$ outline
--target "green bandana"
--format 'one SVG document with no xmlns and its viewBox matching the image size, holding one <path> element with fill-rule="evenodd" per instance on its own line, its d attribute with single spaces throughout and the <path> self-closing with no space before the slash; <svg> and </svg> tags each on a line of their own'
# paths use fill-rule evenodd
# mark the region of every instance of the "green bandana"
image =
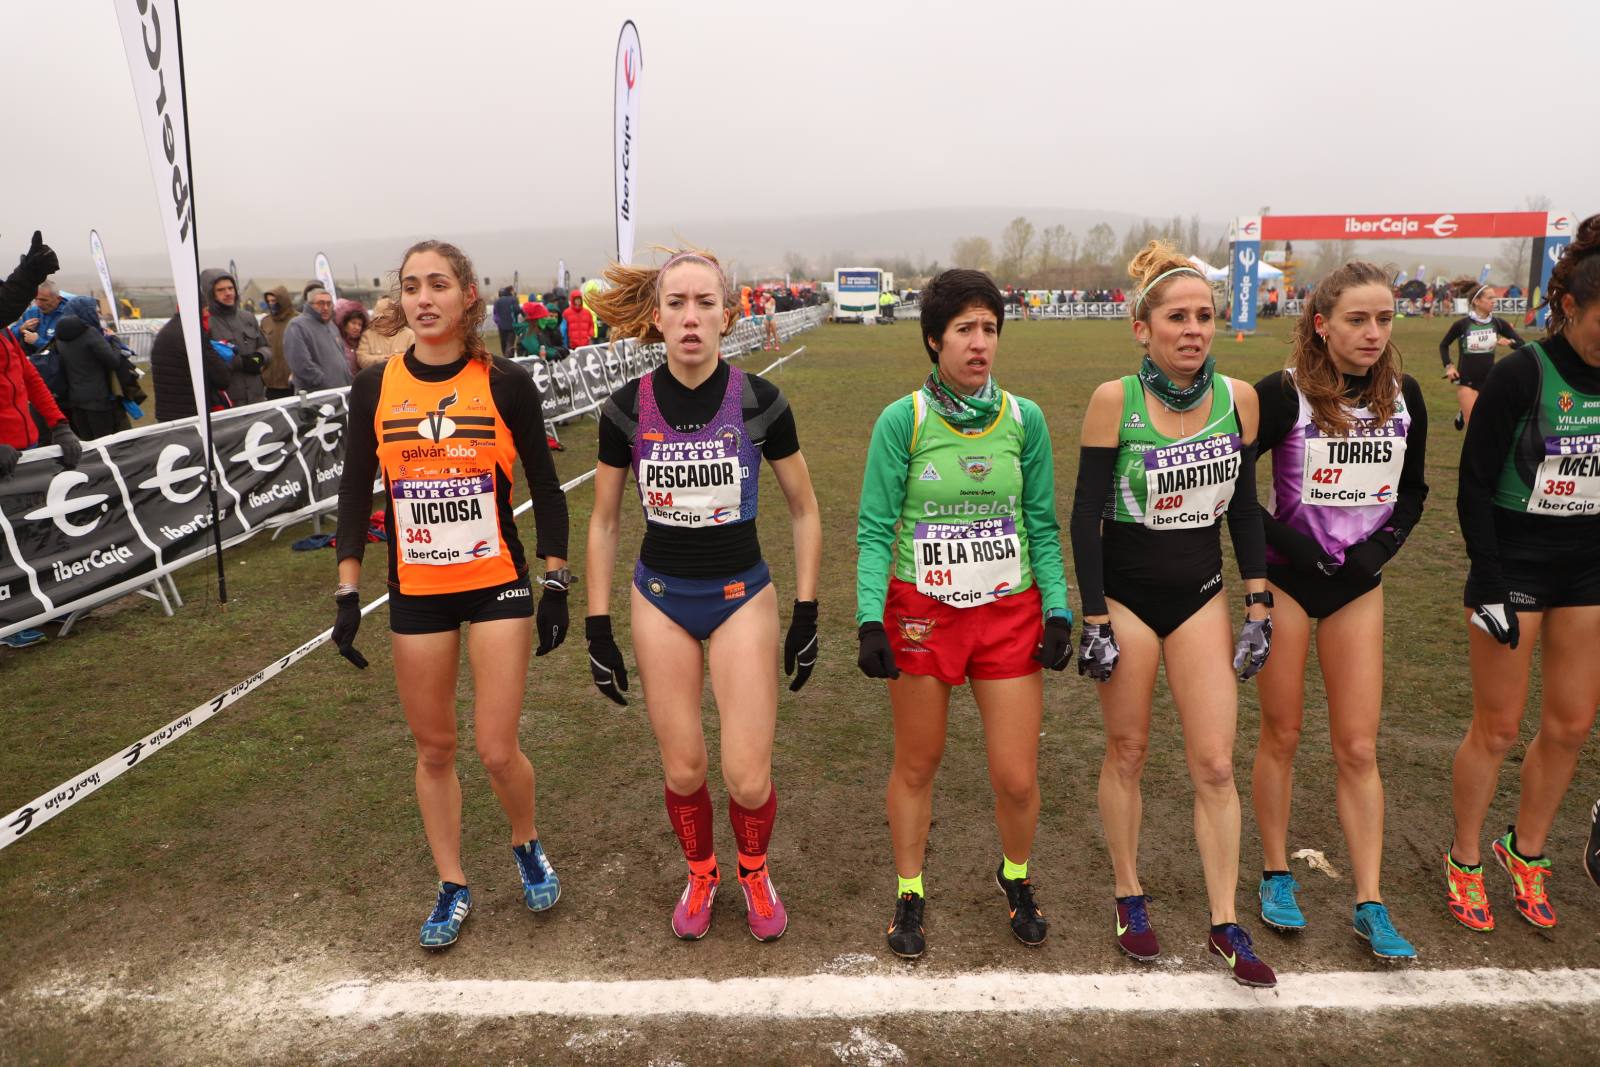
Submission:
<svg viewBox="0 0 1600 1067">
<path fill-rule="evenodd" d="M 1141 381 L 1167 409 L 1175 411 L 1186 411 L 1193 408 L 1205 398 L 1211 387 L 1215 361 L 1214 357 L 1208 356 L 1191 384 L 1185 388 L 1179 388 L 1162 372 L 1150 356 L 1145 354 L 1138 376 Z"/>
<path fill-rule="evenodd" d="M 973 430 L 985 427 L 994 419 L 999 409 L 1001 393 L 991 377 L 978 392 L 970 396 L 961 395 L 944 383 L 936 371 L 931 372 L 922 389 L 922 394 L 930 407 L 956 428 L 963 430 Z"/>
</svg>

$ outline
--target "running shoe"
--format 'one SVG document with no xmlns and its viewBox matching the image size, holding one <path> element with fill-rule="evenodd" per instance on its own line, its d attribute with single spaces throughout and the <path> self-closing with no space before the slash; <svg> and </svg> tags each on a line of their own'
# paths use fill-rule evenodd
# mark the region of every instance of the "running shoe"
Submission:
<svg viewBox="0 0 1600 1067">
<path fill-rule="evenodd" d="M 1531 924 L 1543 929 L 1556 926 L 1557 917 L 1549 900 L 1545 883 L 1550 873 L 1551 864 L 1548 859 L 1527 860 L 1514 852 L 1511 846 L 1514 828 L 1508 828 L 1507 834 L 1495 840 L 1492 845 L 1492 851 L 1497 862 L 1512 879 L 1515 903 L 1518 913 Z"/>
<path fill-rule="evenodd" d="M 421 928 L 419 940 L 422 947 L 430 949 L 441 949 L 454 944 L 471 909 L 471 895 L 467 886 L 441 882 L 436 903 L 431 913 Z"/>
<path fill-rule="evenodd" d="M 1007 898 L 1011 929 L 1018 940 L 1032 948 L 1044 943 L 1048 930 L 1048 924 L 1033 897 L 1030 881 L 1027 877 L 1019 879 L 1005 879 L 1003 861 L 996 871 L 996 882 Z"/>
<path fill-rule="evenodd" d="M 0 643 L 15 650 L 33 646 L 46 640 L 46 634 L 38 630 L 29 628 L 18 631 L 1 639 Z"/>
<path fill-rule="evenodd" d="M 671 926 L 674 934 L 681 939 L 697 940 L 705 936 L 711 925 L 713 903 L 720 883 L 720 872 L 714 867 L 708 874 L 700 875 L 691 870 L 685 888 L 674 909 L 671 920 Z"/>
<path fill-rule="evenodd" d="M 788 914 L 772 883 L 768 864 L 763 863 L 761 867 L 747 875 L 741 868 L 738 878 L 746 902 L 748 922 L 751 934 L 756 940 L 764 942 L 776 940 L 786 931 Z"/>
<path fill-rule="evenodd" d="M 1157 939 L 1149 920 L 1147 907 L 1148 895 L 1134 895 L 1115 899 L 1116 923 L 1116 943 L 1123 952 L 1135 960 L 1150 961 L 1159 957 L 1160 951 Z"/>
<path fill-rule="evenodd" d="M 1448 907 L 1454 918 L 1469 929 L 1479 932 L 1488 932 L 1496 928 L 1484 887 L 1482 870 L 1470 871 L 1457 864 L 1447 851 L 1445 858 L 1445 871 L 1447 879 Z"/>
<path fill-rule="evenodd" d="M 912 959 L 920 957 L 924 953 L 926 945 L 923 924 L 925 897 L 908 890 L 898 898 L 893 919 L 887 930 L 887 940 L 892 951 L 901 958 Z"/>
<path fill-rule="evenodd" d="M 1257 987 L 1272 987 L 1277 984 L 1274 971 L 1254 954 L 1250 935 L 1238 924 L 1228 923 L 1222 929 L 1211 931 L 1208 941 L 1208 951 L 1227 967 L 1235 981 L 1242 985 Z"/>
<path fill-rule="evenodd" d="M 1260 913 L 1264 924 L 1281 931 L 1296 932 L 1305 929 L 1307 922 L 1297 902 L 1295 894 L 1299 887 L 1297 881 L 1290 874 L 1275 874 L 1261 880 L 1258 891 L 1261 904 Z"/>
<path fill-rule="evenodd" d="M 1353 929 L 1356 934 L 1368 942 L 1374 955 L 1383 960 L 1406 960 L 1415 959 L 1416 953 L 1414 946 L 1398 933 L 1393 925 L 1386 907 L 1381 903 L 1365 903 L 1355 907 L 1353 919 Z"/>
<path fill-rule="evenodd" d="M 1600 887 L 1600 800 L 1597 800 L 1591 812 L 1591 829 L 1585 854 L 1585 868 L 1592 882 Z"/>
<path fill-rule="evenodd" d="M 1453 422 L 1454 429 L 1458 431 L 1463 431 L 1465 422 L 1463 413 L 1458 410 L 1454 417 Z"/>
<path fill-rule="evenodd" d="M 548 910 L 558 901 L 561 889 L 559 879 L 547 858 L 539 841 L 536 839 L 525 845 L 512 847 L 522 881 L 524 902 L 529 910 L 537 912 Z"/>
</svg>

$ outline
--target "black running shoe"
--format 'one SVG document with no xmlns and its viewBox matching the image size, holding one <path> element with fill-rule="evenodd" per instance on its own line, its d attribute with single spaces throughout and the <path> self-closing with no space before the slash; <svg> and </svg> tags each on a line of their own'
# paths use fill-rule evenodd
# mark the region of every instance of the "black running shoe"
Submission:
<svg viewBox="0 0 1600 1067">
<path fill-rule="evenodd" d="M 1592 882 L 1600 887 L 1600 800 L 1597 800 L 1591 812 L 1591 828 L 1585 853 L 1585 868 Z"/>
<path fill-rule="evenodd" d="M 1460 410 L 1454 415 L 1453 423 L 1454 429 L 1458 431 L 1463 431 L 1465 422 L 1464 415 Z"/>
<path fill-rule="evenodd" d="M 996 882 L 1005 894 L 1008 902 L 1011 928 L 1018 940 L 1032 948 L 1043 943 L 1047 934 L 1048 924 L 1034 899 L 1029 878 L 1005 879 L 1003 862 L 996 872 Z"/>
<path fill-rule="evenodd" d="M 893 919 L 887 930 L 887 940 L 892 951 L 898 956 L 909 959 L 919 958 L 925 950 L 925 938 L 922 922 L 926 898 L 908 890 L 898 898 Z"/>
</svg>

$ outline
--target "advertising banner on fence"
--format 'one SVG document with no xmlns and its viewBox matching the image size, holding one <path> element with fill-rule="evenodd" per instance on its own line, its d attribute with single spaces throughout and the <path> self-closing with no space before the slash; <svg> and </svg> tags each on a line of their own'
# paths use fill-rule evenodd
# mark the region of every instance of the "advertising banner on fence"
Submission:
<svg viewBox="0 0 1600 1067">
<path fill-rule="evenodd" d="M 196 412 L 207 410 L 201 354 L 199 279 L 181 47 L 176 0 L 114 0 L 153 178 L 162 206 L 161 215 L 194 391 Z"/>
<path fill-rule="evenodd" d="M 110 317 L 113 324 L 120 328 L 120 314 L 106 256 L 100 236 L 92 229 L 90 235 L 91 253 L 101 286 L 105 294 Z"/>
<path fill-rule="evenodd" d="M 1269 215 L 1261 217 L 1258 239 L 1271 241 L 1284 240 L 1354 240 L 1464 238 L 1503 238 L 1535 235 L 1545 229 L 1545 212 L 1519 212 L 1449 213 L 1402 213 L 1382 215 Z"/>
<path fill-rule="evenodd" d="M 1235 222 L 1230 246 L 1229 303 L 1231 309 L 1230 328 L 1236 331 L 1253 332 L 1256 325 L 1256 298 L 1261 247 L 1262 217 L 1239 217 Z"/>
<path fill-rule="evenodd" d="M 614 116 L 615 132 L 614 159 L 617 261 L 625 265 L 631 263 L 634 250 L 638 161 L 637 146 L 642 55 L 637 29 L 631 20 L 625 22 L 619 35 L 615 71 L 615 95 Z"/>
</svg>

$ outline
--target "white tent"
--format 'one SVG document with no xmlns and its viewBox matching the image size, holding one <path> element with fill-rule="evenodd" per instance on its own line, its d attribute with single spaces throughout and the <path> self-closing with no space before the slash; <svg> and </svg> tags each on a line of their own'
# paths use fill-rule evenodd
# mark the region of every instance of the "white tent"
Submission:
<svg viewBox="0 0 1600 1067">
<path fill-rule="evenodd" d="M 1228 268 L 1212 266 L 1195 256 L 1191 256 L 1189 261 L 1201 270 L 1208 281 L 1226 281 L 1228 277 Z M 1280 279 L 1283 275 L 1282 270 L 1263 260 L 1258 263 L 1258 281 L 1263 283 Z"/>
</svg>

